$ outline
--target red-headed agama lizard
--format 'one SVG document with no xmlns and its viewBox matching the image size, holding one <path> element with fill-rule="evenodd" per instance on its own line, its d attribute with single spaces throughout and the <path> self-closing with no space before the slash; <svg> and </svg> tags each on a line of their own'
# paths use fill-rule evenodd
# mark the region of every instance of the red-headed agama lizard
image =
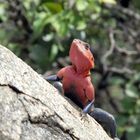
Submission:
<svg viewBox="0 0 140 140">
<path fill-rule="evenodd" d="M 90 68 L 91 70 L 94 66 L 94 58 L 90 50 L 90 48 L 89 44 L 78 39 L 74 39 L 71 45 L 69 53 L 70 58 L 72 65 L 64 67 L 59 71 L 58 71 L 57 75 L 52 75 L 45 78 L 48 81 L 55 81 L 54 86 L 66 96 L 72 100 L 75 104 L 82 108 L 84 113 L 88 113 L 91 116 L 98 122 L 104 125 L 107 130 L 108 130 L 111 137 L 116 140 L 119 138 L 117 138 L 116 127 L 116 123 L 113 115 L 99 108 L 94 107 L 94 103 L 95 95 L 94 87 L 91 81 L 90 72 Z"/>
</svg>

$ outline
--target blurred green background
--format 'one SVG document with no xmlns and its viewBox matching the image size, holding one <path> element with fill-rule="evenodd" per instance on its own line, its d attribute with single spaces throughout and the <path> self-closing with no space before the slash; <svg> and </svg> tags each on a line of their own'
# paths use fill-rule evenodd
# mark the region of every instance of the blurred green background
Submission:
<svg viewBox="0 0 140 140">
<path fill-rule="evenodd" d="M 96 89 L 96 106 L 103 108 L 114 115 L 117 121 L 119 137 L 123 140 L 140 140 L 140 1 L 138 0 L 85 0 L 29 0 L 0 0 L 0 43 L 14 52 L 17 56 L 21 58 L 39 73 L 47 75 L 54 74 L 61 68 L 70 64 L 68 56 L 69 48 L 71 43 L 74 38 L 78 38 L 89 43 L 91 46 L 92 52 L 95 58 L 95 68 L 91 71 L 92 79 Z"/>
</svg>

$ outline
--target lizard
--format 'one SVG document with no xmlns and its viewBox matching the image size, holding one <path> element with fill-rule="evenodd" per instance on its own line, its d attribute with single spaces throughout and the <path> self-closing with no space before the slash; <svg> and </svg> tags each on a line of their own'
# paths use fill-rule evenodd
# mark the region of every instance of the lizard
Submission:
<svg viewBox="0 0 140 140">
<path fill-rule="evenodd" d="M 82 112 L 87 114 L 87 113 L 102 125 L 103 124 L 104 124 L 106 129 L 108 130 L 111 137 L 115 140 L 117 140 L 116 123 L 115 119 L 113 115 L 100 108 L 98 108 L 94 107 L 95 94 L 95 90 L 93 85 L 91 81 L 90 70 L 95 67 L 94 66 L 94 57 L 90 50 L 90 45 L 87 43 L 78 39 L 74 39 L 71 44 L 69 54 L 70 60 L 72 64 L 61 69 L 60 69 L 56 75 L 51 75 L 47 77 L 43 77 L 48 81 L 55 81 L 54 86 L 64 95 L 69 98 L 84 111 Z"/>
</svg>

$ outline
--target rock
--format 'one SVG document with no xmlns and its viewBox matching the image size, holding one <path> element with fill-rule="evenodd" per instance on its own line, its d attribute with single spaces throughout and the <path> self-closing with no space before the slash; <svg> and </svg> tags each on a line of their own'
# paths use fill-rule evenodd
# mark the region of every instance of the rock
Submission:
<svg viewBox="0 0 140 140">
<path fill-rule="evenodd" d="M 76 140 L 74 139 L 81 140 L 111 140 L 110 138 L 98 123 L 94 119 L 87 115 L 85 120 L 81 120 L 79 108 L 78 109 L 62 96 L 60 95 L 54 87 L 47 82 L 29 66 L 16 56 L 10 51 L 6 48 L 0 45 L 0 140 L 60 140 Z"/>
</svg>

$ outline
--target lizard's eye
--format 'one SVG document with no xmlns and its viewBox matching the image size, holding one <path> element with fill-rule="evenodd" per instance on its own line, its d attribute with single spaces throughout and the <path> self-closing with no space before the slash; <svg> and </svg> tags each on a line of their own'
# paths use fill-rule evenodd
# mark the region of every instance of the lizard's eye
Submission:
<svg viewBox="0 0 140 140">
<path fill-rule="evenodd" d="M 85 44 L 85 48 L 87 51 L 90 47 L 89 44 Z"/>
</svg>

